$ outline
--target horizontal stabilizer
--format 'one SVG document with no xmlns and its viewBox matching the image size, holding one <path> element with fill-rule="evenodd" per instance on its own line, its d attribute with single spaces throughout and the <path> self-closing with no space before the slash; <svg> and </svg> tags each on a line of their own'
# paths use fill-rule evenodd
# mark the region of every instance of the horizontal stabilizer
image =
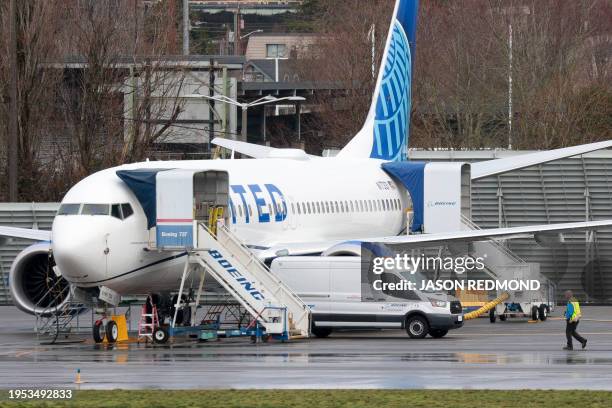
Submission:
<svg viewBox="0 0 612 408">
<path fill-rule="evenodd" d="M 300 160 L 308 160 L 309 158 L 318 157 L 306 154 L 303 150 L 291 148 L 277 148 L 228 139 L 216 137 L 211 142 L 211 143 L 253 158 L 261 159 L 266 158 L 276 158 Z"/>
<path fill-rule="evenodd" d="M 475 180 L 486 177 L 500 174 L 556 160 L 575 156 L 598 150 L 604 149 L 612 147 L 612 141 L 602 141 L 588 144 L 546 151 L 538 152 L 498 159 L 484 161 L 471 164 L 471 172 L 472 180 Z"/>
</svg>

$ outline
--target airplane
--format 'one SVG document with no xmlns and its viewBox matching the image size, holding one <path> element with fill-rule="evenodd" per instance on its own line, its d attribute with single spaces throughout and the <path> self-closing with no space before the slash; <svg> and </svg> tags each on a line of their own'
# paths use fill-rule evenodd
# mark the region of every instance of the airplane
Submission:
<svg viewBox="0 0 612 408">
<path fill-rule="evenodd" d="M 229 179 L 227 225 L 260 259 L 268 261 L 278 256 L 305 255 L 358 255 L 353 242 L 378 240 L 382 242 L 421 245 L 532 235 L 544 230 L 550 233 L 598 228 L 612 226 L 612 220 L 425 234 L 401 234 L 407 223 L 406 209 L 412 206 L 412 199 L 406 187 L 382 168 L 382 164 L 406 160 L 410 124 L 412 71 L 417 22 L 418 0 L 396 0 L 380 69 L 368 114 L 362 128 L 335 157 L 318 157 L 297 149 L 280 149 L 220 138 L 213 139 L 212 143 L 249 157 L 244 159 L 172 161 L 151 161 L 127 164 L 99 171 L 78 182 L 64 195 L 50 231 L 0 226 L 0 235 L 39 241 L 18 254 L 11 268 L 9 282 L 12 297 L 17 307 L 27 313 L 33 314 L 49 306 L 40 301 L 47 289 L 59 280 L 92 294 L 106 286 L 121 295 L 146 295 L 156 293 L 169 293 L 178 286 L 185 262 L 186 251 L 166 252 L 147 250 L 152 228 L 165 222 L 152 217 L 146 206 L 126 181 L 135 172 L 152 175 L 168 169 L 214 170 L 227 172 Z M 612 140 L 507 158 L 479 162 L 471 164 L 471 179 L 475 180 L 601 149 L 612 147 Z"/>
</svg>

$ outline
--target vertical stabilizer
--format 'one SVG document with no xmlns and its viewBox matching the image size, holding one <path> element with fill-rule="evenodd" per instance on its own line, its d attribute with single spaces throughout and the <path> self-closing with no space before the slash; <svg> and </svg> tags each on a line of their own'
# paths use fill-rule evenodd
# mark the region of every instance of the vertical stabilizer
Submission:
<svg viewBox="0 0 612 408">
<path fill-rule="evenodd" d="M 338 157 L 368 157 L 392 161 L 405 160 L 408 142 L 411 104 L 411 89 L 413 58 L 415 47 L 418 5 L 418 0 L 397 0 L 394 8 L 393 15 L 369 112 L 363 127 L 355 136 L 340 152 Z"/>
</svg>

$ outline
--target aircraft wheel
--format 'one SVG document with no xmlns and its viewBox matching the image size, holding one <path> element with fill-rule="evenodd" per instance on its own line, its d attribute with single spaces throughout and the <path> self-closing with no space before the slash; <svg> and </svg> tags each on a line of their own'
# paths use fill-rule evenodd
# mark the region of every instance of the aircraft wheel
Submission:
<svg viewBox="0 0 612 408">
<path fill-rule="evenodd" d="M 548 312 L 547 308 L 545 304 L 541 304 L 538 311 L 538 316 L 541 321 L 546 321 L 548 316 Z"/>
<path fill-rule="evenodd" d="M 102 320 L 99 320 L 94 323 L 93 330 L 93 338 L 96 343 L 102 343 L 104 340 L 106 334 L 105 331 L 105 327 Z"/>
<path fill-rule="evenodd" d="M 118 337 L 118 327 L 115 321 L 110 320 L 106 325 L 106 337 L 109 343 L 114 343 L 117 341 Z"/>
<path fill-rule="evenodd" d="M 539 311 L 538 307 L 534 305 L 532 308 L 531 312 L 531 316 L 532 320 L 538 320 L 538 317 Z"/>
<path fill-rule="evenodd" d="M 159 327 L 157 328 L 156 328 L 153 334 L 153 341 L 158 344 L 163 344 L 167 342 L 169 337 L 168 333 L 167 328 L 163 327 Z"/>
</svg>

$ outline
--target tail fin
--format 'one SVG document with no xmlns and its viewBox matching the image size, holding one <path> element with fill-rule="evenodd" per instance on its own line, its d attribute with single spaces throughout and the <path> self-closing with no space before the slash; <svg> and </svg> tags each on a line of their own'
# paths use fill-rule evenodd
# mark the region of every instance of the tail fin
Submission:
<svg viewBox="0 0 612 408">
<path fill-rule="evenodd" d="M 409 134 L 409 130 L 411 103 L 411 89 L 412 71 L 417 22 L 418 0 L 396 0 L 394 11 L 376 84 L 370 109 L 364 125 L 351 141 L 339 152 L 338 157 L 366 157 L 382 159 L 392 161 L 405 160 Z"/>
</svg>

